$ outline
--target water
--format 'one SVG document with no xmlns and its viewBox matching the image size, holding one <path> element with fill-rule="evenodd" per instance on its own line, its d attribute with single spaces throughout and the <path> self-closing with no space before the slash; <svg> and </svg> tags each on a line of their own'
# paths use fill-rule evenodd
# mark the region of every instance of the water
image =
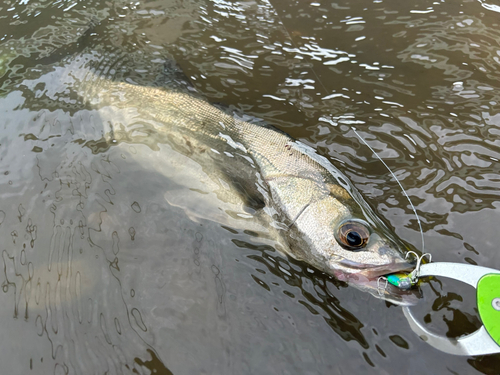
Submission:
<svg viewBox="0 0 500 375">
<path fill-rule="evenodd" d="M 132 129 L 126 123 L 132 118 L 141 121 L 132 110 L 117 117 L 85 107 L 67 92 L 72 81 L 58 81 L 58 71 L 80 53 L 98 61 L 107 50 L 100 66 L 109 77 L 146 84 L 161 81 L 164 62 L 173 57 L 198 91 L 210 100 L 265 120 L 315 148 L 341 169 L 401 237 L 421 248 L 419 228 L 406 198 L 385 168 L 353 133 L 353 126 L 392 169 L 406 189 L 421 218 L 426 246 L 435 260 L 477 264 L 500 269 L 498 218 L 500 179 L 498 71 L 500 60 L 498 5 L 476 1 L 422 1 L 418 3 L 374 1 L 331 3 L 299 1 L 245 2 L 187 1 L 135 2 L 5 1 L 0 9 L 0 57 L 2 129 L 0 136 L 0 233 L 3 265 L 0 330 L 0 362 L 5 373 L 69 374 L 88 373 L 233 374 L 414 373 L 499 374 L 499 357 L 453 357 L 433 350 L 412 333 L 400 310 L 278 254 L 272 240 L 265 240 L 266 228 L 243 229 L 249 224 L 244 212 L 228 201 L 226 211 L 234 213 L 229 226 L 205 218 L 195 200 L 209 175 L 200 170 L 198 180 L 183 179 L 183 171 L 198 168 L 179 156 L 155 134 L 144 132 L 148 124 Z M 422 287 L 425 299 L 414 311 L 435 331 L 452 336 L 474 331 L 480 324 L 473 306 L 474 292 L 454 281 L 434 280 Z"/>
</svg>

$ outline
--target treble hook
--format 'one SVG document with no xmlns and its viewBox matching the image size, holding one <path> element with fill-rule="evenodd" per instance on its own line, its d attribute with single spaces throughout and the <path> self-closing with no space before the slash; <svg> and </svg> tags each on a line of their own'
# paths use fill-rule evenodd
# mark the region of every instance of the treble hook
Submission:
<svg viewBox="0 0 500 375">
<path fill-rule="evenodd" d="M 388 283 L 388 279 L 384 276 L 380 276 L 377 280 L 377 289 L 379 296 L 383 296 L 385 290 L 386 290 Z M 383 290 L 380 286 L 380 279 L 385 280 L 385 284 Z"/>
<path fill-rule="evenodd" d="M 420 256 L 415 252 L 413 251 L 408 251 L 405 257 L 406 260 L 410 254 L 415 255 L 413 256 L 417 259 L 417 263 L 415 268 L 408 276 L 410 279 L 412 284 L 416 284 L 420 275 L 420 268 L 422 264 L 422 260 L 427 256 L 429 264 L 432 260 L 432 254 L 428 253 L 425 253 Z"/>
</svg>

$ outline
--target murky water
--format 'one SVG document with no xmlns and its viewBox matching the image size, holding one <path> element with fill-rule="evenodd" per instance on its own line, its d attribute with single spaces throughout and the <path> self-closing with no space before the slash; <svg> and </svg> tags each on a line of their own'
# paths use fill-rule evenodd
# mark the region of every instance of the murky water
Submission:
<svg viewBox="0 0 500 375">
<path fill-rule="evenodd" d="M 339 167 L 402 238 L 421 248 L 420 229 L 407 201 L 390 174 L 353 133 L 354 126 L 397 175 L 417 209 L 424 229 L 425 248 L 438 261 L 466 262 L 500 269 L 498 221 L 500 214 L 500 116 L 498 90 L 500 55 L 500 7 L 479 1 L 391 2 L 379 0 L 335 3 L 299 1 L 247 2 L 170 0 L 145 2 L 4 1 L 0 9 L 1 130 L 0 135 L 0 232 L 3 269 L 0 311 L 0 362 L 4 373 L 71 374 L 137 373 L 180 374 L 398 374 L 500 374 L 499 356 L 456 357 L 443 354 L 426 345 L 410 329 L 401 310 L 276 253 L 272 240 L 264 239 L 267 228 L 251 227 L 247 216 L 228 200 L 226 212 L 234 212 L 226 226 L 214 219 L 219 213 L 198 203 L 207 174 L 148 130 L 147 122 L 131 109 L 118 115 L 89 108 L 71 94 L 72 76 L 59 74 L 65 66 L 73 67 L 75 77 L 87 62 L 96 61 L 102 75 L 143 84 L 162 83 L 165 63 L 174 58 L 197 90 L 210 100 L 263 119 L 313 147 Z M 457 283 L 436 279 L 421 287 L 426 299 L 414 310 L 434 331 L 454 336 L 474 331 L 480 325 L 473 304 L 473 291 Z M 190 181 L 188 171 L 195 171 L 200 178 Z"/>
</svg>

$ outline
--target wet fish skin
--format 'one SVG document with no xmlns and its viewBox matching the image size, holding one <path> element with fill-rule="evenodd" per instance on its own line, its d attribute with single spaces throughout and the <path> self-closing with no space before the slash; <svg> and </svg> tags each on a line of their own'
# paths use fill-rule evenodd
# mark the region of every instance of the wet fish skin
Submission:
<svg viewBox="0 0 500 375">
<path fill-rule="evenodd" d="M 274 208 L 281 216 L 283 233 L 288 245 L 286 251 L 293 258 L 306 262 L 316 268 L 368 291 L 374 295 L 401 304 L 413 303 L 411 293 L 404 293 L 398 290 L 377 292 L 377 278 L 383 275 L 412 268 L 402 256 L 407 247 L 386 227 L 347 179 L 327 159 L 320 156 L 310 147 L 277 130 L 245 121 L 227 113 L 203 100 L 182 92 L 116 82 L 99 80 L 90 91 L 86 91 L 84 95 L 91 102 L 122 107 L 134 107 L 154 118 L 168 134 L 182 133 L 182 137 L 193 138 L 213 149 L 217 150 L 222 144 L 251 157 L 270 193 L 271 198 L 265 204 Z M 348 250 L 338 242 L 335 234 L 342 223 L 350 219 L 361 220 L 369 228 L 370 238 L 366 246 L 356 251 Z"/>
</svg>

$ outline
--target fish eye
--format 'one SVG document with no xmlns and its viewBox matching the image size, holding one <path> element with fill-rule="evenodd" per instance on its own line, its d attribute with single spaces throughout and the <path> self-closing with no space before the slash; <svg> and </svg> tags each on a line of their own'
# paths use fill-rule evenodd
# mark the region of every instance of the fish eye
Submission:
<svg viewBox="0 0 500 375">
<path fill-rule="evenodd" d="M 338 243 L 343 247 L 348 250 L 359 250 L 366 246 L 370 236 L 370 232 L 367 226 L 363 223 L 359 221 L 351 220 L 346 220 L 340 224 L 335 237 L 336 237 Z"/>
</svg>

